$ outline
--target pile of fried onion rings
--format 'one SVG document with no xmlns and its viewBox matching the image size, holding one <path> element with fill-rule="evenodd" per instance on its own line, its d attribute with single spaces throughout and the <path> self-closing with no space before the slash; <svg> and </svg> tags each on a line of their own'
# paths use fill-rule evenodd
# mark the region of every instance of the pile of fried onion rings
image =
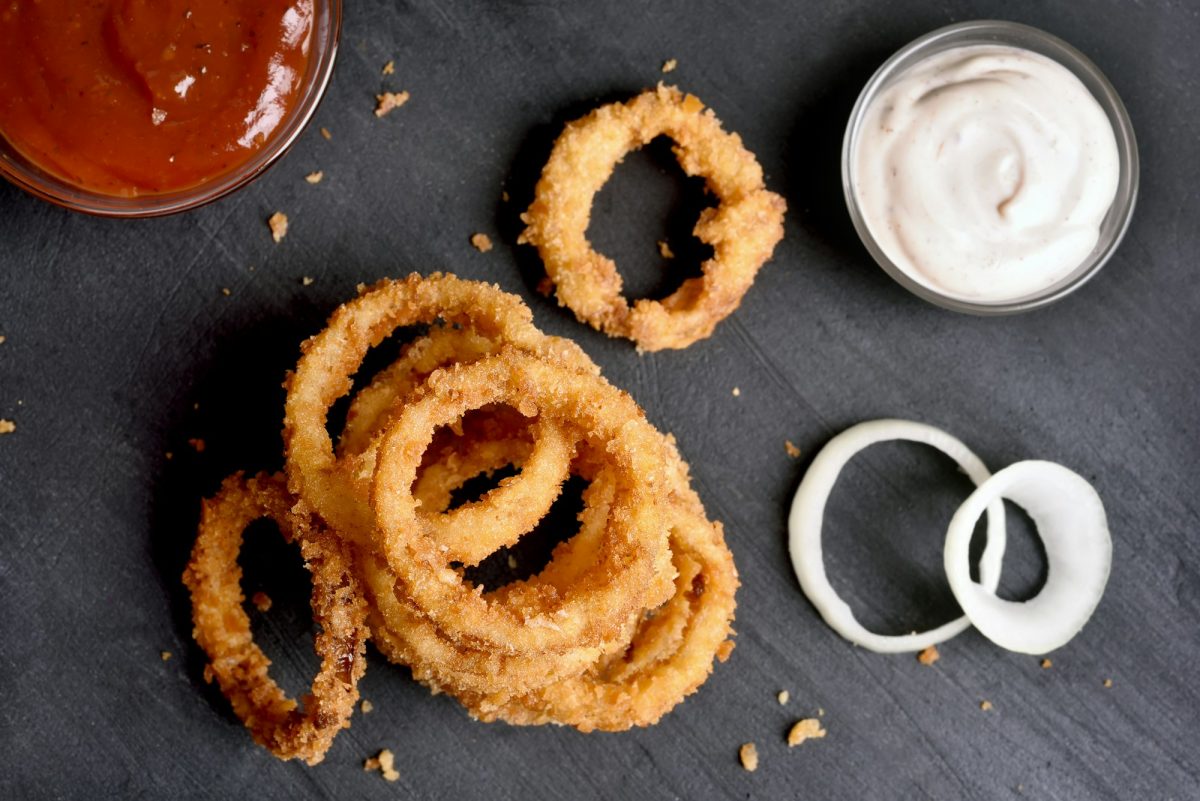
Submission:
<svg viewBox="0 0 1200 801">
<path fill-rule="evenodd" d="M 198 536 L 183 580 L 192 594 L 195 637 L 211 661 L 208 669 L 255 740 L 281 758 L 319 762 L 354 708 L 368 640 L 435 692 L 451 693 L 476 719 L 525 725 L 551 723 L 611 732 L 654 723 L 706 680 L 714 664 L 731 653 L 737 574 L 720 525 L 708 519 L 672 438 L 652 427 L 635 401 L 602 378 L 596 366 L 574 343 L 539 332 L 522 300 L 489 285 L 441 274 L 380 281 L 335 311 L 324 330 L 303 344 L 301 358 L 286 383 L 283 475 L 230 478 L 203 507 Z M 262 517 L 275 520 L 285 537 L 298 544 L 312 578 L 320 671 L 300 709 L 268 676 L 269 662 L 252 639 L 236 562 L 245 526 Z M 463 573 L 536 526 L 573 474 L 588 482 L 578 532 L 557 546 L 548 565 L 538 574 L 486 592 Z M 332 405 L 347 394 L 367 352 L 401 327 L 429 326 L 353 397 L 336 447 L 326 425 Z M 453 493 L 473 478 L 511 465 L 520 469 L 477 500 L 452 508 Z"/>
<path fill-rule="evenodd" d="M 533 202 L 521 219 L 528 225 L 518 241 L 536 246 L 559 301 L 583 321 L 611 336 L 630 338 L 642 352 L 684 348 L 711 335 L 716 325 L 737 309 L 760 269 L 783 236 L 784 198 L 765 189 L 762 168 L 737 134 L 725 132 L 716 116 L 695 96 L 661 84 L 627 102 L 604 105 L 568 125 L 556 141 L 536 188 Z M 718 205 L 704 210 L 692 233 L 713 249 L 713 256 L 701 265 L 702 275 L 688 280 L 661 302 L 642 298 L 631 306 L 621 294 L 622 280 L 614 262 L 594 250 L 586 237 L 593 200 L 625 155 L 661 136 L 672 139 L 673 151 L 686 174 L 703 176 L 707 190 L 718 200 Z"/>
</svg>

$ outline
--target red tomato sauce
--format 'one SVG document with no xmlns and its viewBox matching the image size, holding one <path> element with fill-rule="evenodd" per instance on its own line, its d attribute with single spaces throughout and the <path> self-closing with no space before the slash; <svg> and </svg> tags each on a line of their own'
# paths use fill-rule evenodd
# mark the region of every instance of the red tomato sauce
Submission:
<svg viewBox="0 0 1200 801">
<path fill-rule="evenodd" d="M 243 165 L 270 141 L 296 103 L 307 69 L 313 29 L 313 0 L 2 0 L 0 7 L 0 134 L 21 154 L 41 168 L 85 190 L 122 197 L 162 193 L 194 187 Z"/>
</svg>

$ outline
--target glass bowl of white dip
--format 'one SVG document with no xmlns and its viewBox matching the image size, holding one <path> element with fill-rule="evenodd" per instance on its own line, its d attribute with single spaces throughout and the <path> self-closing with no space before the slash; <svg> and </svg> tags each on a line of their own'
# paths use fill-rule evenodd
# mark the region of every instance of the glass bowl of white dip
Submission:
<svg viewBox="0 0 1200 801">
<path fill-rule="evenodd" d="M 1008 314 L 1041 307 L 1064 297 L 1087 282 L 1110 258 L 1129 227 L 1138 191 L 1139 166 L 1135 135 L 1123 103 L 1101 71 L 1079 51 L 1049 33 L 1014 22 L 982 20 L 956 24 L 933 31 L 905 46 L 882 65 L 864 87 L 853 110 L 843 139 L 842 178 L 847 205 L 857 232 L 874 259 L 895 280 L 920 298 L 953 311 L 984 315 Z"/>
</svg>

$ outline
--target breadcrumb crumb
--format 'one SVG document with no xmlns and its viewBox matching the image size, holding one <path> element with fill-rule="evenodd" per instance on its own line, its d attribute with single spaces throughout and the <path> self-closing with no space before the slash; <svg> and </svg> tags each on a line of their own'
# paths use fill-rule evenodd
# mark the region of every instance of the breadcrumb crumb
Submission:
<svg viewBox="0 0 1200 801">
<path fill-rule="evenodd" d="M 410 92 L 403 91 L 398 93 L 386 92 L 376 95 L 377 105 L 374 113 L 377 118 L 381 118 L 389 113 L 393 110 L 402 106 L 410 99 Z"/>
<path fill-rule="evenodd" d="M 916 659 L 923 665 L 930 666 L 940 659 L 940 653 L 934 644 L 919 652 Z"/>
<path fill-rule="evenodd" d="M 0 419 L 0 435 L 9 434 L 13 433 L 16 429 L 16 425 L 14 421 L 6 419 Z"/>
<path fill-rule="evenodd" d="M 160 657 L 163 662 L 165 662 L 171 659 L 173 655 L 171 651 L 167 650 L 160 651 Z"/>
<path fill-rule="evenodd" d="M 751 772 L 757 770 L 758 764 L 758 756 L 756 744 L 751 741 L 742 745 L 739 750 L 739 759 L 741 764 L 746 771 Z"/>
<path fill-rule="evenodd" d="M 386 781 L 393 782 L 399 778 L 399 773 L 394 767 L 394 754 L 388 749 L 382 749 L 376 757 L 370 757 L 364 761 L 364 771 L 368 771 L 379 770 Z"/>
<path fill-rule="evenodd" d="M 361 701 L 360 708 L 362 713 L 365 714 L 372 712 L 374 708 L 372 703 L 368 700 L 364 699 Z"/>
<path fill-rule="evenodd" d="M 723 663 L 727 661 L 735 648 L 736 644 L 733 640 L 725 640 L 716 648 L 716 656 L 719 662 Z"/>
<path fill-rule="evenodd" d="M 514 555 L 510 554 L 507 557 L 507 564 L 510 570 L 514 570 L 517 568 L 518 564 L 517 560 Z"/>
<path fill-rule="evenodd" d="M 801 450 L 790 440 L 785 440 L 785 451 L 790 458 L 799 458 L 801 454 Z"/>
<path fill-rule="evenodd" d="M 227 287 L 221 288 L 221 295 L 228 297 L 232 294 L 231 289 Z"/>
<path fill-rule="evenodd" d="M 483 233 L 475 233 L 470 238 L 471 245 L 477 250 L 482 253 L 487 253 L 494 247 L 490 237 Z"/>
<path fill-rule="evenodd" d="M 980 701 L 980 709 L 983 711 L 989 711 L 993 709 L 993 706 L 991 702 L 987 700 Z"/>
<path fill-rule="evenodd" d="M 510 199 L 509 193 L 506 191 L 501 191 L 501 201 L 507 203 Z"/>
<path fill-rule="evenodd" d="M 777 700 L 780 705 L 786 705 L 790 698 L 790 693 L 786 690 L 781 690 L 777 695 Z"/>
<path fill-rule="evenodd" d="M 198 453 L 204 453 L 206 446 L 205 440 L 201 438 L 188 438 L 188 444 Z"/>
<path fill-rule="evenodd" d="M 166 460 L 172 460 L 174 456 L 173 452 L 171 451 L 167 451 L 166 450 L 165 455 Z"/>
<path fill-rule="evenodd" d="M 321 127 L 319 130 L 321 135 L 324 139 L 328 141 L 332 139 L 332 135 L 330 131 L 325 127 Z"/>
<path fill-rule="evenodd" d="M 733 397 L 739 397 L 741 393 L 740 388 L 736 387 L 732 388 L 732 393 Z"/>
<path fill-rule="evenodd" d="M 4 344 L 6 340 L 6 336 L 2 335 L 0 335 L 0 344 Z"/>
<path fill-rule="evenodd" d="M 661 71 L 664 73 L 669 73 L 675 70 L 678 65 L 677 59 L 672 58 L 667 60 L 662 64 Z"/>
<path fill-rule="evenodd" d="M 820 721 L 814 718 L 808 718 L 796 722 L 789 731 L 786 738 L 789 748 L 797 746 L 809 739 L 817 739 L 824 738 L 827 733 L 822 727 Z"/>
<path fill-rule="evenodd" d="M 206 684 L 211 684 L 216 677 L 211 664 L 206 664 L 203 670 L 203 678 Z"/>
<path fill-rule="evenodd" d="M 267 221 L 273 240 L 276 244 L 280 243 L 287 235 L 289 222 L 286 214 L 276 211 Z"/>
<path fill-rule="evenodd" d="M 547 297 L 554 292 L 554 283 L 548 275 L 542 278 L 537 285 L 536 291 L 543 296 Z"/>
<path fill-rule="evenodd" d="M 1114 684 L 1113 679 L 1109 678 L 1106 678 L 1103 683 L 1104 688 L 1112 688 Z"/>
<path fill-rule="evenodd" d="M 323 171 L 319 170 L 309 173 L 305 178 L 306 182 L 313 185 L 320 183 L 323 178 Z"/>
<path fill-rule="evenodd" d="M 1043 669 L 1048 669 L 1052 667 L 1052 661 L 1048 658 L 1044 658 L 1040 664 Z"/>
<path fill-rule="evenodd" d="M 383 66 L 381 71 L 382 75 L 393 75 L 395 71 L 394 61 L 390 60 Z"/>
<path fill-rule="evenodd" d="M 665 240 L 659 240 L 657 244 L 659 252 L 662 258 L 667 259 L 674 259 L 675 255 L 668 244 Z"/>
<path fill-rule="evenodd" d="M 303 276 L 301 280 L 302 286 L 309 286 L 313 284 L 315 280 L 313 277 L 307 276 Z"/>
<path fill-rule="evenodd" d="M 260 613 L 265 613 L 269 611 L 273 603 L 271 598 L 264 592 L 259 591 L 254 593 L 251 600 Z"/>
</svg>

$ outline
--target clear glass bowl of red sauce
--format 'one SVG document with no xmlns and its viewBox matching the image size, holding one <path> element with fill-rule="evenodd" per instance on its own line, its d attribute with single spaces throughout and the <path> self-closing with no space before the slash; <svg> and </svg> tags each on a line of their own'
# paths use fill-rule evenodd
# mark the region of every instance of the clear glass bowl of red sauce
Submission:
<svg viewBox="0 0 1200 801">
<path fill-rule="evenodd" d="M 177 213 L 211 202 L 251 182 L 282 156 L 308 124 L 324 93 L 333 69 L 341 28 L 342 0 L 97 0 L 85 4 L 72 0 L 43 0 L 0 7 L 0 175 L 37 197 L 76 211 L 111 217 L 145 217 Z"/>
</svg>

